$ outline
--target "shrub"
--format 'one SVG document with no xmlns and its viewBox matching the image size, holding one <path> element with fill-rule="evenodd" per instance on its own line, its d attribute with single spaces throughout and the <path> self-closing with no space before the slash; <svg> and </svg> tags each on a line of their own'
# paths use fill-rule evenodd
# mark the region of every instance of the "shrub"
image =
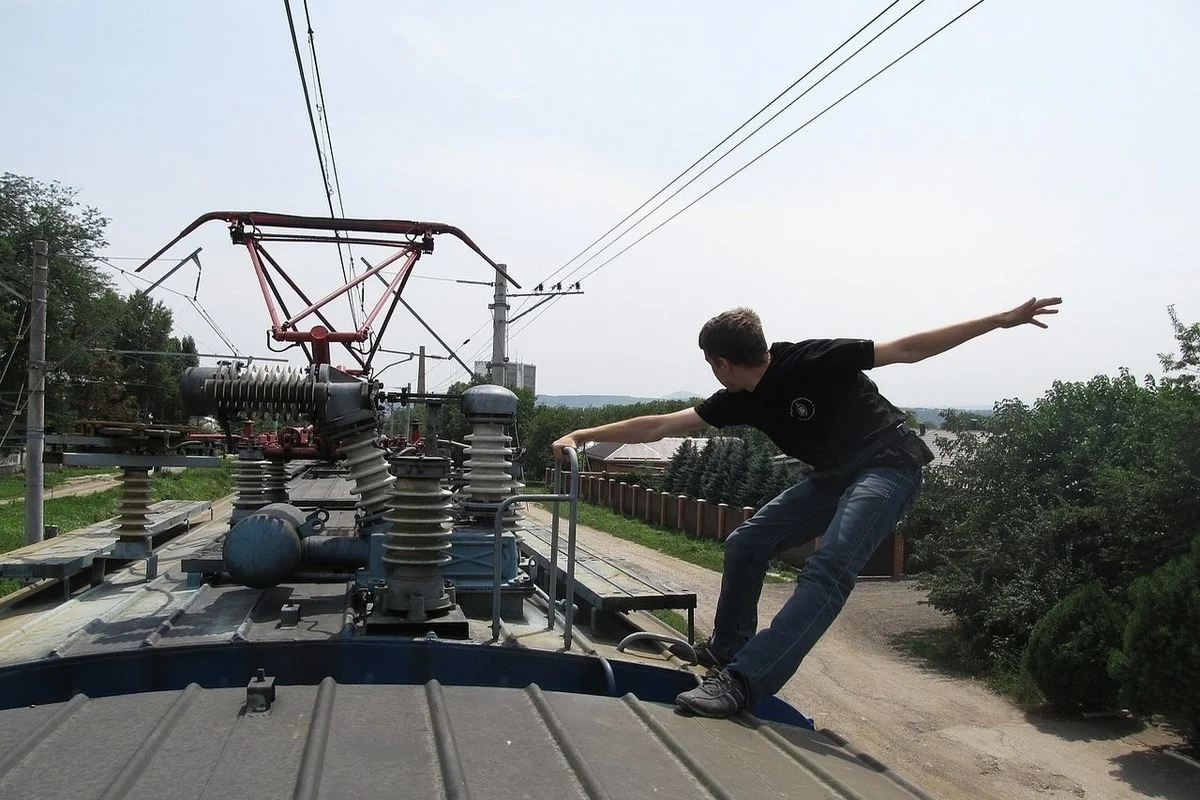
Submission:
<svg viewBox="0 0 1200 800">
<path fill-rule="evenodd" d="M 1166 564 L 1151 574 L 1137 580 L 1130 591 L 1132 609 L 1124 632 L 1123 648 L 1113 659 L 1111 673 L 1120 680 L 1122 698 L 1131 710 L 1145 714 L 1158 713 L 1178 721 L 1184 734 L 1193 747 L 1200 747 L 1200 652 L 1200 537 L 1196 537 L 1189 553 Z"/>
<path fill-rule="evenodd" d="M 1114 653 L 1119 651 L 1127 612 L 1098 585 L 1093 582 L 1078 589 L 1053 606 L 1033 627 L 1024 656 L 1025 666 L 1049 702 L 1055 707 L 1064 710 L 1113 708 L 1118 698 L 1119 683 L 1108 674 L 1108 665 Z"/>
</svg>

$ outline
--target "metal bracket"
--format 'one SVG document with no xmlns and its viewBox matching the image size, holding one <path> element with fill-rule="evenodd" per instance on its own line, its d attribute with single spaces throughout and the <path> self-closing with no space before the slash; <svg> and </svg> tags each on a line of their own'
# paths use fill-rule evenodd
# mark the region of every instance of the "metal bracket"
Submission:
<svg viewBox="0 0 1200 800">
<path fill-rule="evenodd" d="M 254 678 L 249 681 L 246 688 L 246 712 L 259 714 L 268 712 L 276 698 L 275 676 L 266 676 L 264 669 L 259 668 Z"/>
</svg>

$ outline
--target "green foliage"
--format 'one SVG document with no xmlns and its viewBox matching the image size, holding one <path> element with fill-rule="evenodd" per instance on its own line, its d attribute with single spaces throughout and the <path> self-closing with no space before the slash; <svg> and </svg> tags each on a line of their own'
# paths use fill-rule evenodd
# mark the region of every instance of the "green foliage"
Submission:
<svg viewBox="0 0 1200 800">
<path fill-rule="evenodd" d="M 705 481 L 711 474 L 711 466 L 717 457 L 718 449 L 716 439 L 709 439 L 699 453 L 695 462 L 687 474 L 687 480 L 683 487 L 682 494 L 695 498 L 702 498 Z"/>
<path fill-rule="evenodd" d="M 64 467 L 56 470 L 44 472 L 43 486 L 47 489 L 61 485 L 69 480 L 87 476 L 97 476 L 105 474 L 115 474 L 119 471 L 115 468 L 109 467 L 94 468 L 90 467 Z M 25 485 L 25 477 L 23 473 L 11 476 L 0 478 L 0 499 L 19 498 L 24 497 Z"/>
<path fill-rule="evenodd" d="M 533 393 L 526 389 L 514 389 L 518 401 L 516 430 L 508 432 L 513 438 L 512 447 L 527 476 L 540 479 L 544 468 L 553 466 L 550 448 L 551 439 L 545 446 L 545 458 L 537 459 L 531 439 L 535 439 L 537 428 L 537 410 Z M 467 423 L 459 402 L 447 402 L 443 406 L 439 438 L 462 444 L 468 444 L 467 437 L 471 432 L 471 426 Z M 447 389 L 446 394 L 460 396 L 473 386 L 490 384 L 490 379 L 477 375 L 471 381 L 455 383 Z M 453 444 L 449 446 L 451 458 L 458 464 L 462 464 L 468 456 L 463 448 Z M 403 417 L 403 409 L 397 408 L 395 412 Z"/>
<path fill-rule="evenodd" d="M 631 485 L 636 485 L 645 488 L 649 488 L 657 492 L 663 491 L 664 478 L 663 474 L 654 470 L 644 467 L 637 467 L 620 479 Z"/>
<path fill-rule="evenodd" d="M 710 455 L 704 465 L 700 478 L 699 493 L 692 496 L 704 499 L 709 502 L 716 503 L 721 502 L 721 492 L 731 464 L 731 455 L 732 449 L 728 440 L 709 440 L 712 447 Z"/>
<path fill-rule="evenodd" d="M 941 411 L 940 415 L 943 421 L 941 428 L 954 432 L 983 430 L 988 415 L 981 412 L 948 408 Z"/>
<path fill-rule="evenodd" d="M 578 523 L 642 545 L 666 554 L 715 571 L 721 571 L 723 563 L 724 548 L 721 543 L 711 540 L 690 538 L 681 533 L 663 530 L 636 519 L 627 518 L 610 509 L 584 503 L 580 503 Z"/>
<path fill-rule="evenodd" d="M 1050 704 L 1062 710 L 1106 710 L 1115 707 L 1119 685 L 1108 673 L 1108 663 L 1120 646 L 1127 612 L 1097 584 L 1091 583 L 1076 590 L 1060 601 L 1032 628 L 1023 663 Z"/>
<path fill-rule="evenodd" d="M 1133 580 L 1185 551 L 1200 510 L 1200 392 L 1182 380 L 1140 382 L 1124 370 L 1116 377 L 1098 376 L 1087 382 L 1058 382 L 1033 405 L 1005 400 L 977 431 L 964 431 L 944 449 L 950 466 L 930 468 L 921 498 L 901 526 L 926 568 L 920 578 L 933 606 L 954 614 L 974 655 L 985 665 L 1013 664 L 1021 657 L 1033 626 L 1059 601 L 1084 584 L 1096 583 L 1121 602 Z"/>
<path fill-rule="evenodd" d="M 665 472 L 662 491 L 674 494 L 680 494 L 684 473 L 690 463 L 694 462 L 698 455 L 694 442 L 690 439 L 687 439 L 677 448 Z"/>
<path fill-rule="evenodd" d="M 57 525 L 63 533 L 82 528 L 116 515 L 118 499 L 118 489 L 110 489 L 94 494 L 51 499 L 44 501 L 44 520 L 46 525 Z M 0 553 L 25 546 L 24 525 L 24 501 L 18 501 L 0 505 Z"/>
<path fill-rule="evenodd" d="M 738 486 L 736 505 L 740 507 L 747 506 L 757 508 L 765 503 L 767 482 L 772 470 L 772 464 L 766 450 L 758 450 L 749 454 L 745 471 Z"/>
<path fill-rule="evenodd" d="M 1179 354 L 1159 354 L 1160 363 L 1166 371 L 1184 373 L 1171 379 L 1179 385 L 1194 387 L 1200 371 L 1200 323 L 1185 325 L 1181 322 L 1173 306 L 1169 306 L 1168 312 L 1179 351 Z"/>
<path fill-rule="evenodd" d="M 750 447 L 746 442 L 740 439 L 733 439 L 726 443 L 726 462 L 717 487 L 717 495 L 713 502 L 725 503 L 735 507 L 740 507 L 740 488 L 745 478 L 750 456 Z"/>
<path fill-rule="evenodd" d="M 215 500 L 232 492 L 234 487 L 234 459 L 225 458 L 217 468 L 194 468 L 184 469 L 178 472 L 160 472 L 155 475 L 152 486 L 152 500 L 156 502 L 160 500 Z"/>
<path fill-rule="evenodd" d="M 522 431 L 521 440 L 525 450 L 520 462 L 528 475 L 542 475 L 545 468 L 553 466 L 551 445 L 557 439 L 572 432 L 635 417 L 675 412 L 692 406 L 691 401 L 656 401 L 631 405 L 618 405 L 583 408 L 544 406 L 535 406 L 531 397 L 528 407 L 523 399 L 520 411 L 529 424 L 518 423 Z"/>
<path fill-rule="evenodd" d="M 1121 695 L 1131 709 L 1144 714 L 1159 713 L 1179 722 L 1181 729 L 1193 747 L 1200 747 L 1200 652 L 1200 536 L 1193 541 L 1190 553 L 1175 559 L 1136 581 L 1130 590 L 1131 610 L 1124 633 L 1122 651 L 1113 658 L 1111 672 L 1121 681 Z"/>
<path fill-rule="evenodd" d="M 49 263 L 47 322 L 47 363 L 52 366 L 47 376 L 46 415 L 48 429 L 66 431 L 77 418 L 184 422 L 179 386 L 181 371 L 196 360 L 167 355 L 119 354 L 114 350 L 136 350 L 196 353 L 194 341 L 171 337 L 172 315 L 165 305 L 145 297 L 134 300 L 121 296 L 96 266 L 96 254 L 107 245 L 103 234 L 108 222 L 97 209 L 79 204 L 76 189 L 7 173 L 0 175 L 0 283 L 16 292 L 0 291 L 0 342 L 4 342 L 3 360 L 10 366 L 0 379 L 0 397 L 8 414 L 20 407 L 21 388 L 27 372 L 28 303 L 16 295 L 29 293 L 33 242 L 39 239 L 48 241 Z M 101 326 L 116 318 L 120 322 L 100 331 Z"/>
</svg>

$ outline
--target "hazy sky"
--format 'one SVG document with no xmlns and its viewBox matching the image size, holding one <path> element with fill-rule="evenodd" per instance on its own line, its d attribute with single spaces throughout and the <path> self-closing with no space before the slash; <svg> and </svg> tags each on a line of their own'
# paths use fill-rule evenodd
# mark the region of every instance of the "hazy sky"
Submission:
<svg viewBox="0 0 1200 800">
<path fill-rule="evenodd" d="M 1195 238 L 1199 220 L 1200 6 L 1192 0 L 990 0 L 683 215 L 584 281 L 585 296 L 564 298 L 528 327 L 514 326 L 511 356 L 537 364 L 540 392 L 660 395 L 684 389 L 705 393 L 717 387 L 695 343 L 699 325 L 723 309 L 744 303 L 760 311 L 771 339 L 848 336 L 884 339 L 1004 309 L 1036 294 L 1065 297 L 1051 328 L 998 331 L 924 364 L 883 368 L 872 376 L 901 405 L 988 405 L 1002 397 L 1037 399 L 1055 379 L 1084 379 L 1127 366 L 1139 374 L 1158 371 L 1157 354 L 1173 346 L 1166 307 L 1175 303 L 1186 322 L 1200 319 Z M 885 6 L 884 0 L 807 3 L 623 2 L 402 3 L 309 1 L 346 212 L 353 216 L 433 220 L 460 226 L 530 289 L 691 163 Z M 125 258 L 149 255 L 201 213 L 221 208 L 324 215 L 325 203 L 282 2 L 0 2 L 0 169 L 72 185 L 111 219 L 108 254 Z M 930 0 L 655 215 L 650 225 L 707 189 L 970 4 L 964 0 Z M 200 300 L 244 353 L 264 355 L 268 317 L 244 252 L 215 223 L 171 251 L 179 257 L 202 245 Z M 405 296 L 453 346 L 488 322 L 488 287 L 413 279 Z M 420 276 L 487 280 L 490 269 L 464 248 L 447 240 L 418 266 Z M 313 295 L 341 282 L 336 253 L 279 249 Z M 397 318 L 385 347 L 443 352 L 414 320 Z M 221 342 L 181 297 L 165 294 L 180 327 L 217 352 Z M 461 377 L 461 369 L 439 361 L 430 367 L 431 390 Z M 385 371 L 389 386 L 415 380 L 412 362 Z M 490 345 L 488 325 L 461 351 L 465 359 Z M 167 284 L 190 294 L 197 275 L 189 268 Z M 847 49 L 772 109 L 776 109 L 852 51 Z M 914 3 L 901 0 L 872 32 Z M 635 233 L 569 280 L 601 263 Z M 303 35 L 303 3 L 292 2 Z"/>
</svg>

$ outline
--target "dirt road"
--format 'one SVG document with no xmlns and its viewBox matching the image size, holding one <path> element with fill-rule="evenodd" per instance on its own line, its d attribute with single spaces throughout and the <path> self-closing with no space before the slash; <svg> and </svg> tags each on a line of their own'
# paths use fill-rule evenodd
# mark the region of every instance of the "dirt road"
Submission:
<svg viewBox="0 0 1200 800">
<path fill-rule="evenodd" d="M 939 612 L 920 602 L 924 597 L 912 581 L 860 581 L 843 612 L 780 695 L 815 719 L 818 728 L 831 729 L 938 797 L 948 800 L 1013 800 L 1070 798 L 1195 800 L 1200 797 L 1200 771 L 1159 752 L 1158 747 L 1174 741 L 1166 732 L 1121 721 L 1052 720 L 1020 711 L 977 681 L 942 674 L 908 655 L 894 641 L 904 633 L 949 624 Z M 719 574 L 580 525 L 579 543 L 598 555 L 631 559 L 645 570 L 698 592 L 697 628 L 710 626 L 720 585 Z M 791 584 L 767 584 L 759 604 L 760 625 L 765 624 L 791 594 Z M 549 515 L 539 508 L 527 513 L 548 523 Z"/>
</svg>

